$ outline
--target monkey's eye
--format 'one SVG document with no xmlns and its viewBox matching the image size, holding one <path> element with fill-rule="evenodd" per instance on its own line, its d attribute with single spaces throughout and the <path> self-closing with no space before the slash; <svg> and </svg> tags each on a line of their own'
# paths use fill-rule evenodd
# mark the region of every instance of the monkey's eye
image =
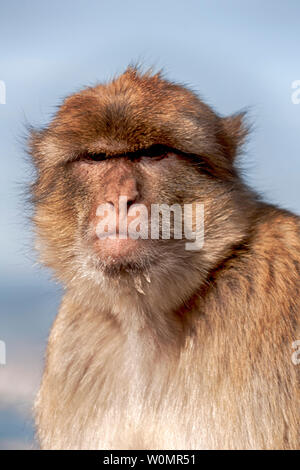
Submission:
<svg viewBox="0 0 300 470">
<path fill-rule="evenodd" d="M 148 149 L 141 150 L 140 153 L 141 157 L 150 158 L 155 161 L 160 160 L 164 158 L 168 155 L 169 151 L 170 150 L 166 147 L 162 145 L 153 145 L 153 146 L 148 148 Z"/>
<path fill-rule="evenodd" d="M 93 161 L 97 162 L 106 160 L 106 154 L 104 153 L 95 153 L 91 154 L 87 154 L 87 159 Z"/>
<path fill-rule="evenodd" d="M 100 162 L 106 160 L 107 157 L 105 153 L 85 153 L 78 156 L 77 161 L 96 162 Z"/>
</svg>

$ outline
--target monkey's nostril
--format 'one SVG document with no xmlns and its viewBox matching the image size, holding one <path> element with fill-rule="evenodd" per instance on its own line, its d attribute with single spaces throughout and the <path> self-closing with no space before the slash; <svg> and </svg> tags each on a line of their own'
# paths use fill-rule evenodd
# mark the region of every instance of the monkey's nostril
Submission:
<svg viewBox="0 0 300 470">
<path fill-rule="evenodd" d="M 131 198 L 133 199 L 128 199 L 127 202 L 127 209 L 128 209 L 135 203 L 136 199 L 134 198 L 135 199 Z"/>
</svg>

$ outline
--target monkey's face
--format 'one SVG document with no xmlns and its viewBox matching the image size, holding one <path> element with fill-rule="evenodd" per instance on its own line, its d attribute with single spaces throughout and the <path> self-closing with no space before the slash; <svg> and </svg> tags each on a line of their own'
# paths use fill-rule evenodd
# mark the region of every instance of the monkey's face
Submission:
<svg viewBox="0 0 300 470">
<path fill-rule="evenodd" d="M 122 283 L 141 275 L 151 283 L 154 277 L 162 284 L 188 282 L 205 278 L 210 268 L 239 237 L 242 218 L 234 189 L 237 179 L 232 163 L 234 132 L 240 132 L 240 122 L 222 120 L 190 92 L 157 77 L 139 77 L 135 72 L 129 71 L 111 84 L 86 90 L 67 99 L 48 128 L 32 136 L 32 150 L 39 176 L 33 190 L 36 207 L 35 221 L 38 231 L 43 261 L 54 268 L 60 277 L 68 284 L 75 278 L 116 279 Z"/>
<path fill-rule="evenodd" d="M 77 193 L 74 202 L 76 208 L 77 230 L 80 245 L 94 261 L 94 265 L 109 275 L 125 273 L 149 271 L 157 264 L 168 264 L 170 257 L 179 261 L 191 257 L 186 248 L 187 223 L 186 206 L 191 206 L 190 219 L 200 214 L 193 214 L 193 203 L 199 199 L 199 183 L 204 191 L 205 180 L 197 170 L 198 165 L 192 157 L 161 145 L 154 145 L 149 148 L 130 153 L 112 156 L 96 153 L 85 153 L 68 165 L 68 181 L 70 185 L 66 193 Z M 190 233 L 190 238 L 194 241 L 198 234 L 193 230 L 194 235 Z M 193 224 L 191 219 L 191 229 L 195 229 Z M 199 220 L 198 224 L 203 224 L 203 220 Z"/>
</svg>

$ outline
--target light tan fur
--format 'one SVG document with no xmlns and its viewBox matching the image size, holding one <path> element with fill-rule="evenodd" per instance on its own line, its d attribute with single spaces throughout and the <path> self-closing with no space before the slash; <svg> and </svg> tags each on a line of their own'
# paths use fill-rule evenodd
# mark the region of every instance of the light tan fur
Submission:
<svg viewBox="0 0 300 470">
<path fill-rule="evenodd" d="M 42 262 L 53 268 L 67 289 L 60 310 L 51 331 L 43 380 L 36 402 L 36 420 L 39 441 L 43 449 L 296 449 L 299 445 L 299 367 L 292 363 L 292 343 L 299 338 L 300 279 L 300 229 L 298 217 L 261 201 L 241 180 L 235 168 L 234 158 L 246 133 L 242 115 L 221 119 L 191 92 L 156 75 L 143 74 L 131 68 L 111 83 L 87 89 L 67 99 L 48 128 L 32 134 L 31 149 L 38 174 L 32 190 L 39 247 Z M 95 201 L 100 202 L 116 194 L 126 172 L 139 183 L 141 200 L 147 204 L 157 202 L 202 202 L 205 206 L 205 244 L 198 253 L 184 250 L 184 240 L 160 240 L 135 256 L 135 265 L 112 267 L 110 262 L 101 260 L 90 245 L 88 228 L 93 219 Z M 153 165 L 126 161 L 129 153 L 159 144 L 171 147 L 181 156 Z M 84 152 L 102 152 L 113 158 L 102 165 L 90 167 L 78 160 Z"/>
</svg>

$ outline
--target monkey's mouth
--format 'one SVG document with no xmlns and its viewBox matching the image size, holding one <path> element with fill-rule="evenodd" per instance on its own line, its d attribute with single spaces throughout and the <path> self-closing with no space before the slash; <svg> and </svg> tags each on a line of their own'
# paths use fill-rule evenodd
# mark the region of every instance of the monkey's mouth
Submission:
<svg viewBox="0 0 300 470">
<path fill-rule="evenodd" d="M 184 246 L 185 240 L 171 239 L 133 237 L 128 233 L 123 233 L 117 229 L 114 233 L 96 233 L 94 224 L 83 224 L 79 237 L 80 243 L 79 252 L 82 253 L 82 248 L 86 255 L 83 265 L 84 264 L 95 273 L 101 273 L 110 277 L 127 277 L 136 274 L 150 274 L 157 269 L 165 271 L 169 265 L 175 266 L 178 262 L 182 263 L 182 259 L 186 257 Z M 78 259 L 83 259 L 81 254 Z"/>
<path fill-rule="evenodd" d="M 127 244 L 128 240 L 112 240 L 113 243 L 103 244 L 103 241 L 96 243 L 96 246 L 90 247 L 90 251 L 92 263 L 95 270 L 102 273 L 109 278 L 126 278 L 136 274 L 144 274 L 151 271 L 159 262 L 159 257 L 155 250 L 146 249 L 145 242 L 141 244 L 141 240 L 131 240 Z"/>
<path fill-rule="evenodd" d="M 95 272 L 100 272 L 109 277 L 125 277 L 137 274 L 143 274 L 151 272 L 159 265 L 165 263 L 166 259 L 174 254 L 174 246 L 173 251 L 169 240 L 134 239 L 130 238 L 123 239 L 118 237 L 111 239 L 107 238 L 102 240 L 97 237 L 85 237 L 83 242 L 89 265 Z"/>
<path fill-rule="evenodd" d="M 123 238 L 117 235 L 116 237 L 112 238 L 106 238 L 102 239 L 96 238 L 93 243 L 94 250 L 101 258 L 101 259 L 115 261 L 118 262 L 124 259 L 130 259 L 134 258 L 139 257 L 141 251 L 145 251 L 145 240 L 128 238 Z"/>
</svg>

